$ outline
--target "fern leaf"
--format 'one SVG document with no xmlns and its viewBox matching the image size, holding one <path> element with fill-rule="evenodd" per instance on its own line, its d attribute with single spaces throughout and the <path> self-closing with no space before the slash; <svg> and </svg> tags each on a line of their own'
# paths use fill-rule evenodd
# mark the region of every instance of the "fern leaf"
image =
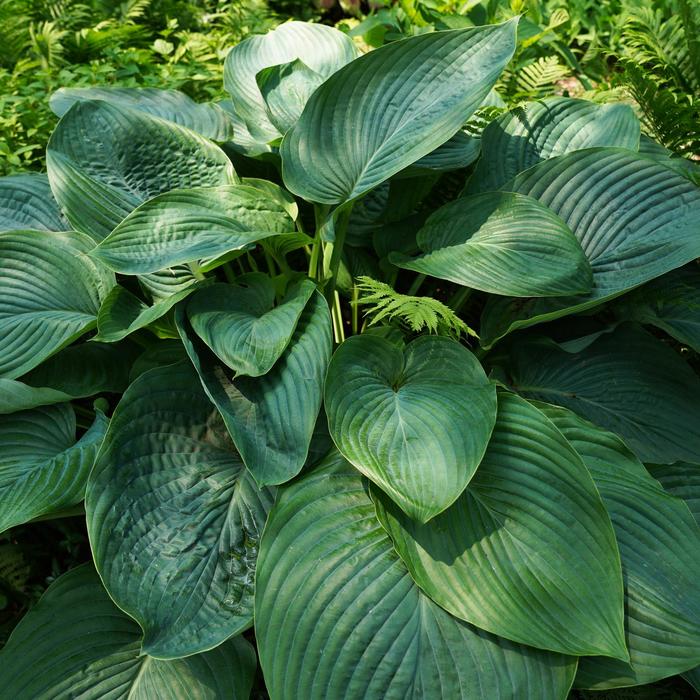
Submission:
<svg viewBox="0 0 700 700">
<path fill-rule="evenodd" d="M 412 296 L 398 293 L 390 286 L 366 276 L 357 277 L 357 287 L 360 293 L 357 303 L 371 307 L 364 313 L 372 325 L 385 321 L 394 321 L 416 333 L 426 330 L 432 334 L 446 335 L 458 339 L 464 334 L 476 337 L 476 333 L 448 307 L 432 297 Z"/>
</svg>

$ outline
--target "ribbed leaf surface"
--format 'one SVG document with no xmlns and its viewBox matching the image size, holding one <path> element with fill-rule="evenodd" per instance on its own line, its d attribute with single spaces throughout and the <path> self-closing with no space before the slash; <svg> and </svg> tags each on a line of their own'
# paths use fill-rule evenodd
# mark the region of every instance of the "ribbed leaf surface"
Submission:
<svg viewBox="0 0 700 700">
<path fill-rule="evenodd" d="M 57 116 L 62 117 L 76 102 L 100 100 L 114 104 L 118 107 L 127 108 L 155 116 L 187 128 L 207 138 L 217 141 L 226 141 L 231 139 L 234 133 L 233 124 L 227 112 L 217 105 L 210 103 L 198 104 L 179 90 L 148 88 L 94 87 L 90 88 L 62 88 L 53 93 L 49 102 L 51 109 Z"/>
<path fill-rule="evenodd" d="M 53 194 L 73 226 L 99 241 L 109 234 L 131 211 L 146 200 L 174 189 L 224 185 L 234 181 L 235 175 L 228 157 L 218 146 L 188 129 L 138 111 L 121 108 L 100 99 L 76 103 L 61 120 L 52 135 L 47 148 L 47 168 Z"/>
<path fill-rule="evenodd" d="M 46 175 L 35 173 L 0 177 L 0 231 L 25 230 L 39 230 L 64 231 L 70 227 L 63 217 L 53 197 Z"/>
<path fill-rule="evenodd" d="M 457 620 L 432 602 L 414 584 L 375 517 L 374 509 L 363 487 L 361 476 L 336 453 L 328 457 L 317 469 L 284 489 L 271 514 L 261 545 L 256 584 L 256 636 L 266 683 L 272 700 L 350 700 L 376 698 L 391 700 L 449 700 L 525 698 L 562 699 L 567 695 L 576 662 L 572 658 L 511 643 Z"/>
<path fill-rule="evenodd" d="M 237 374 L 258 377 L 269 372 L 289 344 L 299 319 L 316 287 L 312 280 L 304 280 L 291 288 L 286 296 L 278 306 L 274 307 L 275 289 L 272 281 L 266 274 L 252 273 L 236 278 L 236 284 L 216 284 L 198 292 L 187 304 L 187 317 L 194 331 L 204 341 L 220 360 Z"/>
<path fill-rule="evenodd" d="M 281 148 L 284 181 L 289 190 L 309 201 L 333 204 L 353 200 L 432 151 L 452 137 L 481 103 L 512 56 L 515 43 L 516 20 L 499 25 L 424 34 L 386 45 L 359 58 L 335 73 L 312 95 L 296 125 L 285 135 Z"/>
<path fill-rule="evenodd" d="M 467 186 L 467 192 L 474 193 L 499 189 L 519 173 L 545 160 L 578 150 L 599 147 L 618 147 L 638 151 L 640 136 L 640 124 L 631 106 L 624 104 L 597 104 L 586 100 L 563 97 L 549 97 L 514 108 L 489 123 L 482 133 L 482 156 Z"/>
<path fill-rule="evenodd" d="M 289 63 L 299 59 L 308 67 L 325 79 L 357 56 L 357 51 L 350 37 L 334 28 L 320 24 L 291 21 L 283 24 L 264 35 L 249 37 L 232 48 L 226 58 L 224 70 L 224 86 L 231 96 L 236 111 L 244 121 L 251 135 L 259 141 L 266 142 L 277 138 L 282 135 L 269 118 L 266 104 L 255 78 L 265 68 Z"/>
<path fill-rule="evenodd" d="M 206 653 L 172 661 L 162 661 L 140 654 L 141 631 L 136 623 L 119 610 L 109 598 L 92 565 L 83 565 L 64 574 L 51 585 L 39 602 L 20 622 L 0 654 L 0 682 L 6 697 L 15 699 L 50 700 L 153 700 L 157 699 L 180 700 L 247 700 L 252 687 L 256 666 L 255 652 L 250 644 L 241 637 L 237 637 Z"/>
<path fill-rule="evenodd" d="M 676 352 L 638 327 L 631 324 L 618 327 L 613 333 L 604 334 L 581 351 L 572 353 L 547 340 L 514 343 L 511 347 L 507 367 L 511 385 L 523 395 L 569 408 L 594 423 L 620 435 L 641 460 L 666 464 L 679 460 L 700 462 L 700 379 Z"/>
<path fill-rule="evenodd" d="M 115 411 L 103 447 L 89 481 L 86 497 L 88 529 L 95 562 L 110 595 L 121 608 L 136 619 L 144 630 L 143 651 L 157 658 L 176 658 L 212 648 L 252 623 L 253 579 L 259 540 L 274 493 L 258 489 L 233 448 L 221 417 L 202 390 L 196 374 L 185 362 L 145 372 L 129 387 Z"/>
<path fill-rule="evenodd" d="M 674 496 L 681 498 L 685 501 L 698 524 L 700 524 L 700 465 L 683 462 L 678 462 L 670 465 L 652 465 L 647 467 L 653 477 L 661 483 L 665 490 Z"/>
<path fill-rule="evenodd" d="M 578 241 L 565 223 L 550 210 L 531 197 L 510 193 L 491 192 L 482 195 L 460 198 L 441 207 L 430 216 L 417 235 L 417 244 L 424 253 L 416 258 L 394 253 L 388 257 L 394 265 L 491 293 L 514 296 L 560 296 L 586 292 L 591 289 L 592 277 L 591 268 Z"/>
<path fill-rule="evenodd" d="M 497 422 L 486 453 L 469 485 L 453 506 L 425 525 L 406 517 L 385 495 L 373 489 L 378 516 L 415 581 L 434 600 L 455 615 L 493 633 L 526 644 L 575 655 L 590 654 L 626 657 L 623 629 L 623 590 L 619 556 L 610 519 L 585 465 L 549 420 L 523 399 L 506 393 L 500 395 Z"/>
<path fill-rule="evenodd" d="M 122 221 L 93 251 L 93 255 L 113 269 L 124 274 L 141 274 L 161 270 L 175 265 L 212 257 L 244 247 L 263 238 L 293 230 L 295 225 L 281 204 L 273 200 L 263 191 L 248 185 L 225 186 L 172 191 L 153 198 L 140 206 Z"/>
<path fill-rule="evenodd" d="M 654 280 L 620 299 L 615 305 L 615 311 L 620 318 L 636 320 L 641 323 L 652 325 L 661 329 L 680 342 L 687 345 L 696 351 L 700 351 L 700 270 L 695 266 L 676 270 Z"/>
<path fill-rule="evenodd" d="M 700 257 L 700 237 L 696 234 L 700 223 L 700 189 L 673 171 L 637 154 L 622 149 L 588 149 L 546 161 L 520 174 L 507 188 L 537 199 L 561 217 L 577 237 L 592 267 L 594 284 L 591 294 L 567 298 L 522 300 L 514 299 L 492 299 L 485 309 L 480 333 L 483 345 L 488 346 L 510 331 L 592 307 Z"/>
<path fill-rule="evenodd" d="M 578 687 L 602 689 L 650 683 L 686 670 L 700 663 L 700 590 L 697 585 L 700 575 L 700 529 L 683 501 L 668 495 L 649 474 L 618 437 L 599 429 L 565 409 L 539 404 L 538 408 L 547 415 L 582 457 L 593 478 L 611 517 L 620 551 L 625 589 L 625 629 L 630 658 L 629 663 L 611 659 L 585 658 L 580 660 L 576 683 Z"/>
<path fill-rule="evenodd" d="M 436 336 L 419 337 L 403 349 L 376 335 L 365 334 L 348 339 L 334 354 L 326 377 L 325 406 L 331 435 L 343 456 L 394 499 L 409 516 L 425 522 L 447 508 L 466 487 L 483 456 L 496 417 L 496 391 L 474 356 L 456 341 Z"/>
<path fill-rule="evenodd" d="M 0 234 L 0 377 L 16 378 L 37 366 L 45 359 L 87 331 L 94 327 L 100 303 L 114 284 L 114 275 L 85 255 L 94 245 L 90 238 L 77 232 L 61 233 L 42 231 L 14 231 Z"/>
<path fill-rule="evenodd" d="M 79 441 L 75 443 L 76 428 L 74 412 L 70 405 L 64 403 L 0 416 L 0 443 L 2 447 L 0 458 L 0 532 L 38 517 L 60 511 L 83 500 L 87 478 L 105 434 L 109 420 L 97 409 L 94 423 Z"/>
<path fill-rule="evenodd" d="M 176 318 L 179 332 L 189 356 L 198 372 L 205 390 L 219 410 L 248 470 L 259 485 L 280 484 L 290 479 L 300 471 L 307 458 L 310 443 L 321 405 L 323 383 L 331 353 L 331 321 L 327 304 L 319 292 L 314 292 L 301 315 L 287 347 L 268 373 L 259 377 L 231 376 L 231 372 L 194 332 L 183 310 L 179 309 Z"/>
</svg>

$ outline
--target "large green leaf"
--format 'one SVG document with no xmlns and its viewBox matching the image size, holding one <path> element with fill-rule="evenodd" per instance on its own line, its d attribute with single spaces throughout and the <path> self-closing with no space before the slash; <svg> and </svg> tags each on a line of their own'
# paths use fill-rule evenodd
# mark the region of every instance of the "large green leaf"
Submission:
<svg viewBox="0 0 700 700">
<path fill-rule="evenodd" d="M 625 617 L 626 639 L 630 655 L 629 663 L 612 659 L 584 658 L 580 660 L 576 683 L 578 687 L 601 689 L 650 683 L 686 670 L 700 663 L 700 590 L 697 583 L 700 578 L 700 529 L 683 501 L 668 495 L 616 435 L 603 431 L 565 409 L 538 403 L 538 408 L 553 422 L 581 456 L 592 475 L 612 520 L 620 552 L 625 590 Z"/>
<path fill-rule="evenodd" d="M 145 201 L 170 190 L 195 187 L 226 185 L 236 180 L 230 160 L 218 146 L 190 130 L 145 113 L 119 107 L 101 100 L 90 100 L 77 103 L 65 114 L 52 134 L 47 149 L 47 169 L 53 193 L 72 225 L 99 241 L 109 234 L 132 210 Z"/>
<path fill-rule="evenodd" d="M 434 150 L 452 137 L 484 99 L 513 54 L 517 19 L 499 25 L 424 34 L 386 45 L 361 57 L 338 71 L 313 93 L 296 125 L 285 135 L 281 148 L 284 182 L 291 191 L 309 201 L 332 204 L 353 200 Z"/>
<path fill-rule="evenodd" d="M 197 286 L 190 284 L 181 289 L 175 290 L 172 294 L 150 306 L 120 285 L 116 285 L 103 301 L 97 316 L 97 326 L 98 332 L 95 339 L 104 342 L 111 343 L 121 340 L 130 334 L 155 322 L 167 313 L 179 302 L 194 292 Z"/>
<path fill-rule="evenodd" d="M 106 87 L 92 87 L 90 88 L 62 88 L 53 93 L 49 102 L 51 109 L 57 116 L 62 117 L 74 103 L 93 100 L 100 100 L 114 104 L 118 107 L 127 108 L 155 116 L 187 128 L 207 138 L 217 141 L 226 141 L 234 137 L 233 123 L 227 112 L 217 105 L 209 103 L 199 104 L 180 91 L 171 89 Z"/>
<path fill-rule="evenodd" d="M 519 341 L 510 345 L 507 363 L 508 381 L 514 389 L 526 396 L 568 408 L 596 424 L 620 435 L 642 461 L 668 463 L 680 460 L 700 462 L 700 379 L 677 353 L 634 324 L 624 324 L 611 333 L 604 334 L 579 352 L 570 353 L 549 339 Z"/>
<path fill-rule="evenodd" d="M 316 290 L 303 310 L 287 347 L 268 373 L 259 377 L 235 376 L 194 332 L 183 309 L 178 309 L 176 319 L 179 331 L 189 356 L 199 374 L 205 391 L 218 408 L 249 472 L 259 485 L 281 484 L 295 476 L 301 469 L 307 457 L 309 446 L 321 405 L 323 381 L 331 354 L 331 325 L 328 307 L 322 295 Z"/>
<path fill-rule="evenodd" d="M 640 124 L 631 106 L 624 104 L 597 104 L 586 100 L 563 97 L 549 97 L 514 108 L 489 123 L 482 133 L 482 156 L 468 184 L 467 190 L 471 193 L 497 190 L 519 173 L 544 160 L 577 150 L 599 147 L 618 147 L 638 151 L 640 136 Z"/>
<path fill-rule="evenodd" d="M 391 254 L 388 259 L 395 265 L 491 293 L 513 296 L 561 296 L 587 292 L 591 290 L 592 277 L 591 268 L 578 241 L 568 227 L 557 215 L 531 197 L 510 193 L 490 192 L 480 195 L 461 198 L 442 206 L 430 216 L 417 235 L 417 242 L 422 252 L 419 257 L 413 258 L 400 254 Z"/>
<path fill-rule="evenodd" d="M 70 227 L 64 219 L 53 197 L 46 175 L 35 173 L 0 177 L 0 231 L 23 230 L 39 230 L 64 231 Z"/>
<path fill-rule="evenodd" d="M 22 377 L 20 381 L 0 378 L 0 415 L 91 396 L 104 392 L 121 393 L 129 384 L 129 372 L 137 354 L 136 347 L 126 344 L 114 346 L 90 342 L 68 347 L 54 355 L 38 367 Z"/>
<path fill-rule="evenodd" d="M 591 264 L 594 284 L 591 294 L 567 298 L 522 300 L 492 298 L 485 309 L 480 333 L 483 345 L 488 346 L 510 331 L 592 307 L 700 257 L 700 238 L 697 233 L 700 222 L 700 189 L 673 171 L 637 154 L 621 149 L 589 149 L 550 159 L 518 175 L 507 189 L 534 197 L 561 217 L 575 234 Z"/>
<path fill-rule="evenodd" d="M 257 74 L 256 81 L 265 104 L 268 118 L 281 135 L 287 132 L 298 120 L 308 100 L 317 87 L 325 80 L 324 76 L 310 68 L 299 59 L 291 62 L 273 66 L 264 69 Z"/>
<path fill-rule="evenodd" d="M 424 522 L 441 512 L 457 499 L 473 475 L 484 454 L 496 417 L 496 392 L 476 358 L 456 341 L 444 337 L 426 336 L 414 340 L 404 349 L 379 336 L 365 334 L 350 338 L 335 352 L 328 371 L 325 387 L 325 405 L 331 436 L 344 457 L 393 498 L 408 515 Z"/>
<path fill-rule="evenodd" d="M 310 69 L 325 79 L 357 56 L 357 51 L 350 37 L 334 28 L 324 25 L 292 21 L 283 24 L 263 36 L 252 36 L 234 46 L 227 55 L 224 70 L 224 86 L 231 96 L 236 112 L 243 120 L 251 135 L 259 141 L 266 142 L 279 138 L 282 134 L 269 119 L 267 105 L 255 78 L 263 69 L 293 62 L 299 59 Z"/>
<path fill-rule="evenodd" d="M 267 688 L 274 700 L 353 700 L 379 698 L 390 700 L 449 700 L 525 698 L 565 699 L 575 670 L 575 659 L 505 641 L 452 617 L 424 595 L 412 581 L 377 521 L 359 473 L 335 453 L 310 473 L 283 490 L 270 516 L 262 541 L 256 581 L 256 637 Z"/>
<path fill-rule="evenodd" d="M 228 185 L 217 187 L 176 190 L 157 196 L 138 207 L 117 226 L 94 250 L 92 254 L 111 268 L 123 274 L 141 274 L 161 270 L 179 264 L 217 256 L 249 245 L 263 238 L 294 230 L 294 224 L 282 204 L 271 199 L 266 192 L 250 185 Z"/>
<path fill-rule="evenodd" d="M 688 345 L 696 351 L 700 351 L 700 271 L 695 265 L 691 268 L 681 268 L 656 279 L 626 295 L 616 302 L 614 308 L 616 314 L 623 319 L 629 319 L 654 326 L 661 329 L 680 342 Z"/>
<path fill-rule="evenodd" d="M 382 492 L 372 489 L 379 518 L 416 582 L 431 598 L 453 614 L 481 628 L 518 642 L 573 655 L 590 654 L 626 658 L 623 625 L 623 590 L 620 560 L 610 520 L 586 467 L 570 445 L 543 414 L 520 397 L 505 393 L 499 396 L 498 418 L 486 453 L 470 484 L 453 506 L 425 525 L 409 518 Z"/>
<path fill-rule="evenodd" d="M 77 232 L 61 233 L 42 231 L 16 231 L 0 233 L 0 377 L 16 378 L 37 366 L 45 359 L 87 331 L 94 327 L 100 303 L 114 284 L 113 274 L 85 255 L 94 245 L 90 238 Z"/>
<path fill-rule="evenodd" d="M 653 477 L 659 481 L 667 492 L 684 500 L 698 523 L 700 525 L 700 465 L 683 462 L 678 462 L 670 465 L 649 465 L 648 468 Z"/>
<path fill-rule="evenodd" d="M 0 458 L 0 532 L 38 517 L 56 512 L 83 501 L 87 478 L 105 434 L 108 422 L 103 413 L 96 409 L 96 418 L 90 429 L 75 444 L 76 431 L 75 414 L 70 405 L 64 403 L 0 416 L 0 443 L 2 447 Z"/>
<path fill-rule="evenodd" d="M 102 449 L 89 480 L 86 497 L 88 529 L 96 566 L 114 602 L 138 621 L 144 631 L 143 651 L 157 658 L 176 658 L 213 648 L 232 635 L 246 629 L 252 622 L 253 580 L 258 544 L 273 495 L 270 490 L 259 490 L 234 449 L 219 414 L 204 393 L 196 373 L 185 362 L 145 372 L 128 388 L 114 413 Z"/>
<path fill-rule="evenodd" d="M 141 632 L 137 624 L 119 610 L 109 598 L 92 565 L 83 565 L 64 574 L 51 585 L 35 607 L 20 621 L 0 655 L 0 681 L 5 697 L 17 700 L 106 700 L 248 700 L 252 686 L 256 667 L 255 651 L 243 637 L 237 637 L 206 653 L 172 661 L 161 661 L 140 653 Z"/>
<path fill-rule="evenodd" d="M 237 278 L 234 284 L 216 284 L 198 292 L 187 304 L 187 317 L 193 329 L 221 361 L 238 375 L 258 377 L 269 372 L 289 344 L 300 317 L 316 287 L 312 280 L 305 280 L 293 286 L 278 306 L 274 306 L 275 296 L 274 282 L 267 276 L 261 273 L 252 273 Z"/>
</svg>

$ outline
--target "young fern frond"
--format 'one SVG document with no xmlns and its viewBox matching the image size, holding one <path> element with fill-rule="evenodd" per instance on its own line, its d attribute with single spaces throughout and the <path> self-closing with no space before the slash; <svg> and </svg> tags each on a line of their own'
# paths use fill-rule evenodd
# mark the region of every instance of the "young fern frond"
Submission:
<svg viewBox="0 0 700 700">
<path fill-rule="evenodd" d="M 383 320 L 395 321 L 415 332 L 426 330 L 431 333 L 459 338 L 464 334 L 476 337 L 476 333 L 446 305 L 431 297 L 414 296 L 398 293 L 389 285 L 365 276 L 357 277 L 357 287 L 360 293 L 358 304 L 369 306 L 365 313 L 370 320 L 370 325 L 374 325 Z"/>
<path fill-rule="evenodd" d="M 554 55 L 540 57 L 528 64 L 518 67 L 515 77 L 515 89 L 516 97 L 520 99 L 538 99 L 552 93 L 552 88 L 559 81 L 570 76 L 571 72 L 569 68 L 561 63 L 558 57 Z"/>
</svg>

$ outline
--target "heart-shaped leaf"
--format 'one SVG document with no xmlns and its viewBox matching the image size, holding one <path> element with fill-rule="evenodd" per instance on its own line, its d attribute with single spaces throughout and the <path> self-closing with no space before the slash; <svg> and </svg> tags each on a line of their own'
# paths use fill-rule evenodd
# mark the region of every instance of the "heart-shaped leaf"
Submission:
<svg viewBox="0 0 700 700">
<path fill-rule="evenodd" d="M 239 375 L 258 377 L 269 372 L 289 344 L 300 317 L 316 287 L 311 280 L 304 280 L 291 288 L 278 306 L 274 306 L 275 290 L 272 280 L 266 274 L 252 273 L 238 278 L 235 285 L 216 284 L 198 292 L 187 304 L 187 317 L 193 329 L 223 363 Z"/>
<path fill-rule="evenodd" d="M 114 413 L 100 455 L 89 480 L 86 497 L 88 529 L 96 566 L 113 600 L 139 623 L 144 630 L 143 651 L 157 658 L 171 659 L 211 649 L 252 623 L 253 581 L 259 540 L 274 493 L 258 489 L 234 449 L 221 418 L 202 389 L 196 373 L 185 362 L 145 372 L 128 388 Z"/>
<path fill-rule="evenodd" d="M 589 149 L 550 159 L 518 175 L 506 188 L 536 198 L 562 218 L 577 237 L 592 267 L 594 284 L 591 293 L 583 296 L 529 300 L 492 298 L 484 311 L 480 335 L 484 346 L 488 347 L 508 332 L 590 308 L 700 257 L 700 237 L 696 234 L 700 223 L 700 189 L 673 171 L 637 154 L 621 149 Z"/>
<path fill-rule="evenodd" d="M 292 21 L 283 24 L 263 35 L 251 36 L 233 47 L 227 55 L 224 70 L 224 86 L 231 96 L 237 114 L 241 117 L 250 133 L 255 139 L 265 143 L 283 135 L 268 118 L 268 108 L 255 78 L 263 69 L 293 62 L 299 59 L 310 69 L 325 79 L 356 57 L 358 53 L 351 38 L 346 34 L 326 25 Z"/>
<path fill-rule="evenodd" d="M 520 341 L 510 346 L 507 365 L 508 381 L 513 388 L 525 396 L 566 407 L 596 424 L 620 435 L 641 460 L 662 463 L 684 460 L 700 463 L 700 379 L 678 354 L 642 329 L 631 324 L 624 324 L 611 333 L 603 334 L 579 352 L 570 353 L 549 339 Z"/>
<path fill-rule="evenodd" d="M 292 62 L 268 67 L 259 72 L 256 77 L 258 87 L 265 103 L 269 120 L 282 135 L 292 127 L 298 120 L 308 100 L 317 87 L 325 80 L 324 76 L 308 67 L 304 62 L 298 59 Z"/>
<path fill-rule="evenodd" d="M 424 595 L 411 579 L 375 517 L 374 510 L 362 484 L 361 475 L 336 454 L 332 454 L 312 472 L 284 488 L 270 516 L 262 541 L 257 576 L 256 605 L 256 637 L 266 685 L 275 700 L 339 698 L 398 698 L 410 700 L 465 700 L 473 698 L 547 698 L 563 700 L 568 693 L 576 663 L 573 658 L 508 642 L 454 618 Z"/>
<path fill-rule="evenodd" d="M 120 107 L 100 100 L 78 102 L 65 114 L 52 134 L 47 149 L 47 168 L 53 194 L 73 226 L 98 241 L 104 238 L 137 206 L 159 194 L 175 189 L 224 185 L 236 180 L 230 160 L 218 146 L 190 130 L 142 112 Z"/>
<path fill-rule="evenodd" d="M 207 394 L 218 408 L 249 472 L 259 485 L 281 484 L 295 476 L 306 461 L 312 436 L 321 405 L 323 381 L 331 354 L 331 321 L 327 303 L 319 292 L 315 290 L 302 312 L 287 347 L 268 373 L 260 377 L 230 376 L 231 372 L 194 332 L 182 308 L 178 309 L 176 319 L 179 332 L 189 356 L 197 371 Z"/>
<path fill-rule="evenodd" d="M 459 199 L 441 207 L 430 216 L 417 235 L 417 242 L 423 254 L 416 258 L 391 253 L 389 260 L 395 265 L 491 293 L 513 296 L 560 296 L 586 292 L 591 289 L 592 277 L 591 269 L 579 242 L 564 222 L 550 210 L 531 197 L 510 193 L 492 192 Z"/>
<path fill-rule="evenodd" d="M 217 256 L 249 245 L 263 238 L 294 230 L 294 224 L 282 204 L 270 199 L 265 192 L 249 185 L 230 185 L 221 187 L 177 190 L 157 196 L 140 206 L 122 221 L 94 250 L 92 254 L 111 268 L 123 274 L 140 274 L 157 271 L 179 264 Z"/>
<path fill-rule="evenodd" d="M 0 654 L 0 681 L 6 697 L 61 700 L 80 698 L 84 700 L 148 700 L 186 697 L 190 700 L 247 700 L 252 688 L 256 667 L 255 651 L 243 637 L 236 637 L 205 653 L 171 661 L 163 661 L 141 654 L 141 631 L 137 624 L 115 606 L 104 589 L 92 565 L 83 565 L 59 577 L 15 629 Z"/>
<path fill-rule="evenodd" d="M 3 447 L 0 457 L 0 532 L 38 517 L 57 512 L 83 501 L 87 478 L 105 434 L 108 421 L 102 412 L 96 409 L 96 417 L 93 424 L 77 443 L 75 415 L 71 406 L 64 403 L 0 416 L 0 443 Z"/>
<path fill-rule="evenodd" d="M 619 555 L 610 519 L 584 463 L 546 416 L 520 397 L 505 393 L 499 395 L 498 418 L 486 453 L 470 484 L 453 506 L 425 525 L 409 518 L 383 493 L 373 488 L 378 516 L 417 584 L 440 605 L 453 614 L 477 626 L 518 642 L 574 655 L 606 655 L 627 659 L 623 626 L 623 588 Z"/>
<path fill-rule="evenodd" d="M 53 197 L 46 175 L 35 173 L 0 177 L 0 231 L 25 230 L 39 230 L 64 231 L 70 228 L 61 213 Z"/>
<path fill-rule="evenodd" d="M 548 97 L 515 108 L 490 122 L 482 133 L 482 157 L 467 185 L 467 192 L 474 193 L 499 189 L 519 173 L 544 160 L 578 150 L 599 147 L 618 147 L 638 151 L 640 136 L 640 123 L 629 104 L 597 104 L 586 100 L 563 97 Z"/>
<path fill-rule="evenodd" d="M 513 54 L 517 19 L 498 25 L 423 34 L 386 45 L 363 56 L 337 71 L 312 94 L 297 124 L 285 135 L 281 149 L 284 182 L 289 190 L 309 201 L 332 204 L 353 200 L 434 150 L 452 137 L 482 102 Z"/>
<path fill-rule="evenodd" d="M 227 112 L 217 105 L 210 103 L 198 104 L 185 94 L 177 90 L 149 88 L 95 87 L 89 88 L 62 88 L 53 93 L 49 102 L 51 109 L 60 118 L 77 102 L 93 100 L 100 100 L 114 104 L 118 107 L 127 108 L 155 116 L 187 128 L 207 138 L 217 141 L 227 141 L 234 137 L 233 123 Z"/>
<path fill-rule="evenodd" d="M 612 520 L 620 552 L 625 588 L 625 623 L 627 644 L 630 654 L 630 662 L 588 657 L 580 659 L 576 687 L 603 689 L 651 683 L 689 669 L 700 663 L 700 590 L 697 583 L 700 578 L 700 529 L 683 501 L 668 495 L 651 476 L 618 437 L 597 428 L 568 410 L 539 403 L 538 408 L 553 422 L 581 456 L 592 475 Z"/>
<path fill-rule="evenodd" d="M 15 231 L 0 233 L 0 377 L 16 378 L 37 366 L 46 358 L 94 327 L 100 304 L 115 283 L 113 274 L 85 255 L 95 245 L 90 238 L 77 232 L 61 233 L 42 231 Z"/>
<path fill-rule="evenodd" d="M 496 417 L 496 392 L 476 358 L 457 342 L 444 337 L 428 336 L 415 339 L 404 350 L 378 335 L 365 335 L 350 337 L 335 353 L 328 370 L 325 387 L 325 404 L 331 436 L 345 458 L 393 498 L 409 516 L 425 522 L 447 508 L 462 492 L 474 473 L 485 451 Z"/>
</svg>

